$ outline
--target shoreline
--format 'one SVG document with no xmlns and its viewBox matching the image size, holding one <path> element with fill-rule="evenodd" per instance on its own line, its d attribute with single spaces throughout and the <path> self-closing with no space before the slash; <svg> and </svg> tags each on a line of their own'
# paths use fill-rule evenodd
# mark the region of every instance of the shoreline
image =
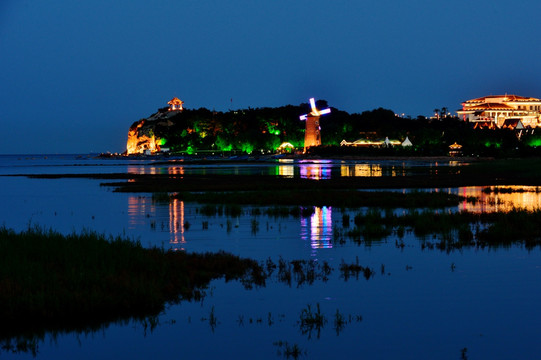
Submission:
<svg viewBox="0 0 541 360">
<path fill-rule="evenodd" d="M 102 186 L 109 186 L 120 192 L 173 192 L 218 191 L 272 191 L 276 189 L 299 190 L 378 189 L 430 188 L 451 188 L 471 186 L 508 186 L 512 185 L 541 186 L 541 158 L 528 159 L 492 160 L 482 159 L 460 158 L 462 167 L 447 162 L 457 158 L 439 157 L 421 157 L 407 160 L 424 162 L 426 166 L 413 166 L 408 172 L 398 176 L 341 176 L 317 180 L 310 178 L 275 175 L 230 174 L 206 174 L 174 173 L 138 174 L 122 172 L 112 173 L 96 173 L 84 174 L 67 172 L 51 174 L 14 174 L 1 176 L 23 176 L 33 178 L 82 178 L 103 180 Z M 152 165 L 160 164 L 181 165 L 185 164 L 204 165 L 218 164 L 233 165 L 239 163 L 256 164 L 257 162 L 268 163 L 260 159 L 243 162 L 236 160 L 200 160 L 192 162 L 174 161 L 152 162 Z M 396 161 L 404 160 L 403 158 L 387 157 Z M 311 157 L 310 160 L 331 160 Z M 346 161 L 355 161 L 348 159 L 340 158 Z M 304 156 L 299 161 L 308 159 Z"/>
</svg>

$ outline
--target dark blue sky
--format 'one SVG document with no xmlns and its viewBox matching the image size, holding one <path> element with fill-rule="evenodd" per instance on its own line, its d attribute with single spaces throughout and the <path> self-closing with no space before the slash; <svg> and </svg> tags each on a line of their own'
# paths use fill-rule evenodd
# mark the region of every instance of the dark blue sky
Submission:
<svg viewBox="0 0 541 360">
<path fill-rule="evenodd" d="M 541 98 L 541 55 L 539 18 L 541 1 L 468 0 L 440 1 L 431 0 L 325 1 L 320 0 L 224 1 L 194 0 L 58 1 L 3 0 L 0 4 L 0 118 L 4 133 L 0 153 L 80 153 L 124 150 L 128 128 L 134 121 L 148 116 L 174 96 L 181 98 L 187 108 L 205 107 L 222 111 L 236 108 L 277 106 L 307 102 L 309 97 L 328 100 L 329 105 L 350 112 L 360 112 L 382 107 L 413 116 L 431 114 L 434 108 L 459 109 L 461 101 L 486 95 L 507 93 Z"/>
</svg>

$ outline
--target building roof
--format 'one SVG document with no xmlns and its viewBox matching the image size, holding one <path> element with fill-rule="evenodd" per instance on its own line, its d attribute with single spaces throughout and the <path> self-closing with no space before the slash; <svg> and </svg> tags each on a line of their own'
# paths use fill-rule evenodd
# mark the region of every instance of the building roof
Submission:
<svg viewBox="0 0 541 360">
<path fill-rule="evenodd" d="M 481 103 L 481 104 L 465 107 L 469 110 L 515 110 L 515 108 L 504 103 Z"/>
<path fill-rule="evenodd" d="M 174 98 L 170 100 L 167 104 L 170 105 L 182 105 L 184 102 L 179 99 L 180 98 L 175 97 Z"/>
<path fill-rule="evenodd" d="M 526 97 L 515 95 L 509 95 L 505 94 L 507 95 L 491 95 L 478 98 L 465 101 L 464 103 L 468 104 L 471 103 L 480 103 L 493 102 L 498 100 L 501 99 L 500 101 L 511 102 L 526 102 L 537 101 L 537 102 L 541 101 L 541 100 L 536 98 L 530 97 Z"/>
</svg>

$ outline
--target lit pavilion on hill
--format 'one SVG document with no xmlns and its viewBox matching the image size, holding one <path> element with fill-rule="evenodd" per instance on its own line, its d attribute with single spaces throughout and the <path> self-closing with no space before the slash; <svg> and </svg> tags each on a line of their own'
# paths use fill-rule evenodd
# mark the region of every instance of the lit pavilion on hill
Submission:
<svg viewBox="0 0 541 360">
<path fill-rule="evenodd" d="M 456 111 L 466 121 L 474 123 L 480 127 L 493 128 L 500 128 L 505 124 L 507 120 L 519 120 L 524 127 L 529 127 L 533 128 L 541 126 L 541 100 L 536 98 L 513 95 L 493 95 L 465 101 L 462 105 L 462 110 Z"/>
<path fill-rule="evenodd" d="M 169 110 L 170 111 L 182 111 L 183 109 L 182 105 L 183 105 L 184 102 L 179 99 L 180 98 L 175 97 L 174 98 L 170 100 L 167 104 L 170 105 Z"/>
</svg>

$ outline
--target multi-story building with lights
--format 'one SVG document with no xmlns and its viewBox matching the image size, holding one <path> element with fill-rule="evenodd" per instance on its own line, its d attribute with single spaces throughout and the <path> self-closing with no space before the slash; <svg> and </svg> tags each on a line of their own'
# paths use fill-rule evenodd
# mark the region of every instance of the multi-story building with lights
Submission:
<svg viewBox="0 0 541 360">
<path fill-rule="evenodd" d="M 513 95 L 492 95 L 465 101 L 462 105 L 462 110 L 457 111 L 458 115 L 463 117 L 464 120 L 469 122 L 483 124 L 483 127 L 500 128 L 510 119 L 520 121 L 524 127 L 529 127 L 533 128 L 541 126 L 541 100 L 536 98 Z"/>
</svg>

